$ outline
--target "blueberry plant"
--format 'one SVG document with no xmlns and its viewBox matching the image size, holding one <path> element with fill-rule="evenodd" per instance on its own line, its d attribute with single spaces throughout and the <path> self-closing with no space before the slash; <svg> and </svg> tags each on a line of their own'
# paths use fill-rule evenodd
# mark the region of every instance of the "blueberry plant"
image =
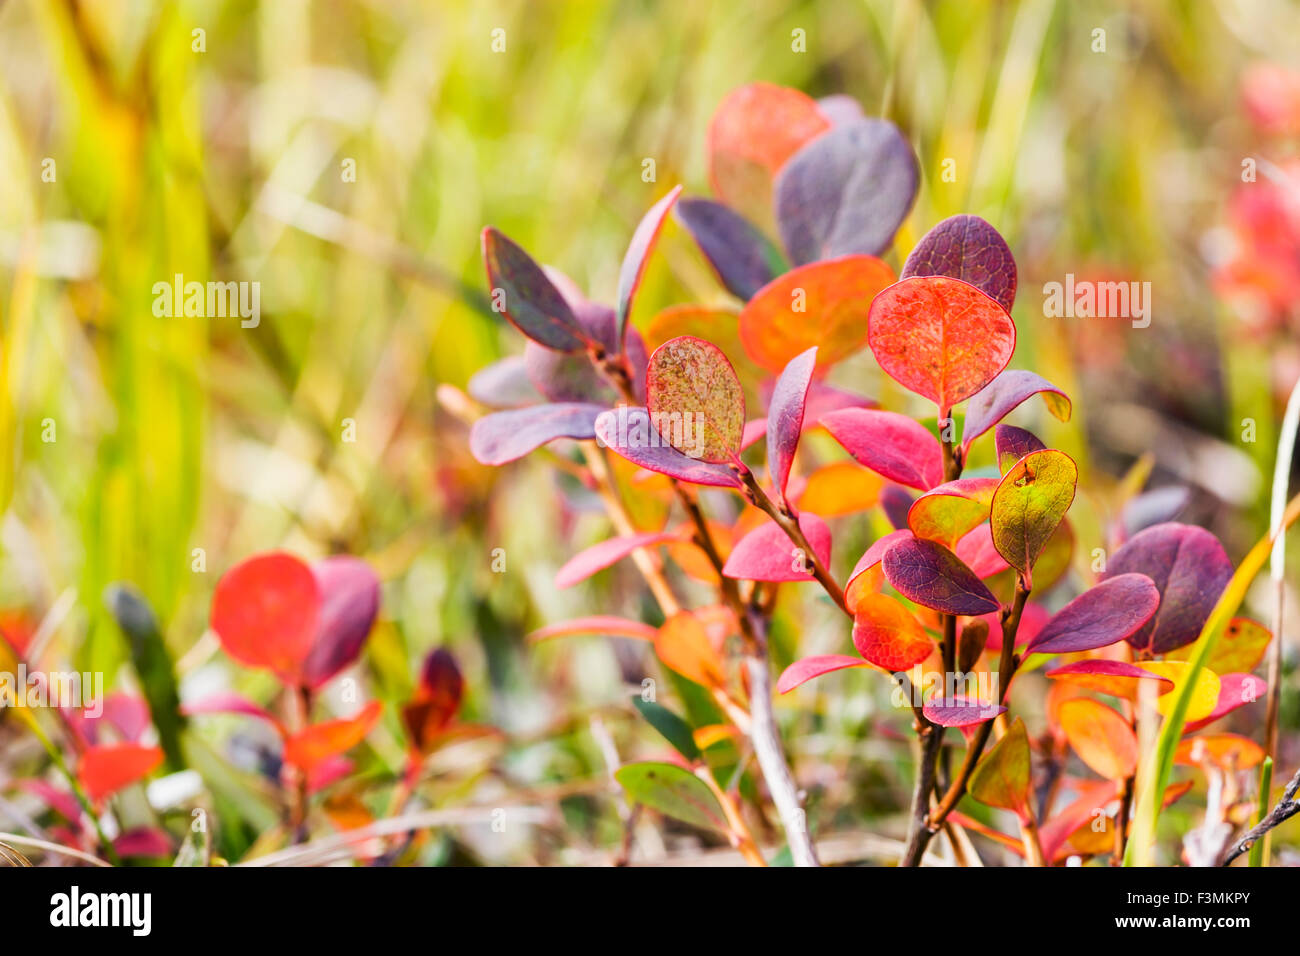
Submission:
<svg viewBox="0 0 1300 956">
<path fill-rule="evenodd" d="M 591 300 L 565 275 L 542 265 L 494 227 L 483 230 L 482 249 L 493 306 L 527 338 L 523 354 L 484 369 L 470 383 L 470 394 L 494 410 L 475 421 L 469 443 L 480 462 L 501 466 L 559 439 L 573 440 L 581 459 L 558 458 L 601 497 L 615 536 L 577 554 L 558 573 L 566 588 L 627 557 L 634 561 L 661 613 L 656 625 L 605 613 L 545 627 L 535 637 L 599 633 L 649 642 L 687 707 L 685 716 L 643 693 L 635 705 L 675 750 L 672 760 L 628 763 L 616 773 L 630 800 L 724 837 L 753 864 L 765 864 L 745 804 L 772 801 L 796 865 L 818 865 L 813 830 L 774 715 L 769 638 L 783 585 L 818 587 L 840 617 L 842 653 L 802 656 L 774 682 L 780 695 L 845 668 L 871 668 L 894 683 L 894 703 L 910 711 L 917 752 L 911 810 L 900 862 L 919 866 L 933 837 L 943 831 L 959 857 L 975 831 L 1039 866 L 1075 857 L 1146 863 L 1154 852 L 1157 815 L 1192 785 L 1171 781 L 1174 765 L 1197 766 L 1210 782 L 1205 827 L 1186 835 L 1185 856 L 1202 862 L 1210 832 L 1239 825 L 1260 802 L 1246 775 L 1267 756 L 1253 739 L 1203 728 L 1264 695 L 1264 682 L 1253 674 L 1271 638 L 1263 625 L 1234 615 L 1270 544 L 1262 541 L 1236 569 L 1210 532 L 1175 520 L 1187 499 L 1177 488 L 1145 492 L 1141 467 L 1099 498 L 1102 530 L 1082 542 L 1068 517 L 1081 477 L 1073 457 L 1003 419 L 1036 395 L 1062 423 L 1071 419 L 1071 398 L 1031 369 L 1015 368 L 1017 270 L 1012 251 L 994 226 L 970 214 L 935 223 L 894 271 L 894 240 L 911 212 L 920 179 L 918 160 L 900 130 L 841 96 L 817 102 L 796 90 L 754 83 L 726 96 L 708 127 L 709 167 L 715 198 L 683 197 L 677 186 L 652 206 L 631 235 L 612 307 Z M 630 322 L 643 272 L 670 215 L 688 232 L 738 309 L 678 305 L 637 326 Z M 893 384 L 897 410 L 827 382 L 834 369 L 865 350 Z M 880 531 L 846 577 L 834 573 L 831 534 L 852 536 L 855 522 Z M 1046 701 L 1015 717 L 1009 691 L 1025 677 Z M 766 792 L 745 776 L 752 753 Z M 1154 745 L 1142 754 L 1138 742 L 1149 727 Z"/>
</svg>

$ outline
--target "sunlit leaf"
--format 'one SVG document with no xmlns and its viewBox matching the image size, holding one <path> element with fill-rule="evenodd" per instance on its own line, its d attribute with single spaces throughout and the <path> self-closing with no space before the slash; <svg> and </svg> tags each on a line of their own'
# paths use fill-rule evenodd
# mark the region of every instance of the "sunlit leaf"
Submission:
<svg viewBox="0 0 1300 956">
<path fill-rule="evenodd" d="M 935 540 L 952 550 L 958 540 L 988 519 L 993 494 L 998 486 L 997 480 L 992 478 L 964 478 L 942 484 L 919 496 L 909 510 L 908 525 L 917 537 Z"/>
<path fill-rule="evenodd" d="M 165 756 L 161 748 L 133 743 L 112 743 L 89 747 L 81 755 L 78 766 L 78 777 L 87 796 L 93 801 L 99 801 L 134 783 L 141 781 L 161 765 Z"/>
<path fill-rule="evenodd" d="M 1004 309 L 980 290 L 960 280 L 943 277 L 915 277 L 900 281 L 874 297 L 869 314 L 869 344 L 882 369 L 906 388 L 936 403 L 943 418 L 953 406 L 979 392 L 1005 368 L 1015 349 L 1016 327 Z"/>
<path fill-rule="evenodd" d="M 745 420 L 744 395 L 734 369 L 720 350 L 709 342 L 690 336 L 682 336 L 663 343 L 650 357 L 647 373 L 647 405 L 652 421 L 658 425 L 658 433 L 689 458 L 716 464 L 738 460 Z"/>
<path fill-rule="evenodd" d="M 1011 566 L 1027 574 L 1063 519 L 1074 499 L 1078 475 L 1077 466 L 1068 455 L 1053 449 L 1031 454 L 1023 458 L 1004 475 L 992 500 L 990 524 L 995 547 Z"/>
<path fill-rule="evenodd" d="M 1208 764 L 1228 771 L 1249 769 L 1260 764 L 1265 756 L 1263 748 L 1253 740 L 1237 734 L 1223 733 L 1202 735 L 1184 739 L 1178 746 L 1175 752 L 1174 761 L 1176 765 L 1197 766 Z"/>
<path fill-rule="evenodd" d="M 866 661 L 892 672 L 903 671 L 925 660 L 934 648 L 934 643 L 927 635 L 915 616 L 897 600 L 881 594 L 870 594 L 862 597 L 856 604 L 852 636 L 855 647 Z"/>
<path fill-rule="evenodd" d="M 756 364 L 777 374 L 795 357 L 816 345 L 819 349 L 817 365 L 818 375 L 867 345 L 867 315 L 874 297 L 894 281 L 893 271 L 885 262 L 872 256 L 856 255 L 807 264 L 782 274 L 756 292 L 739 314 L 739 335 L 745 351 Z"/>
<path fill-rule="evenodd" d="M 347 751 L 361 742 L 377 722 L 382 711 L 383 703 L 377 700 L 371 700 L 354 716 L 326 721 L 312 725 L 288 738 L 285 743 L 284 758 L 287 763 L 309 770 L 327 759 Z"/>
<path fill-rule="evenodd" d="M 807 581 L 813 578 L 812 556 L 806 555 L 775 522 L 769 521 L 748 534 L 735 545 L 722 570 L 723 575 L 738 579 L 775 582 Z M 804 512 L 798 516 L 798 524 L 808 542 L 812 547 L 817 560 L 824 568 L 830 564 L 831 534 L 825 523 L 816 515 L 810 512 Z"/>
<path fill-rule="evenodd" d="M 711 688 L 722 687 L 725 683 L 725 673 L 722 659 L 710 639 L 704 625 L 696 615 L 688 611 L 681 611 L 669 618 L 658 630 L 654 638 L 655 651 L 661 662 L 668 667 L 697 684 Z"/>
<path fill-rule="evenodd" d="M 780 675 L 776 685 L 779 693 L 785 694 L 804 683 L 822 675 L 843 669 L 867 666 L 867 662 L 860 658 L 844 655 L 821 655 L 808 657 L 794 662 Z"/>
<path fill-rule="evenodd" d="M 642 640 L 653 640 L 657 632 L 656 628 L 638 621 L 609 615 L 597 615 L 570 620 L 543 627 L 530 633 L 527 638 L 531 643 L 559 637 L 585 635 L 607 635 Z"/>
<path fill-rule="evenodd" d="M 1123 780 L 1134 775 L 1138 756 L 1138 741 L 1130 724 L 1111 708 L 1091 698 L 1075 698 L 1061 703 L 1059 710 L 1060 725 L 1070 745 L 1085 764 L 1100 775 L 1110 780 Z"/>
<path fill-rule="evenodd" d="M 640 534 L 613 538 L 599 543 L 580 552 L 563 565 L 556 575 L 555 583 L 557 588 L 567 588 L 616 563 L 640 548 L 647 548 L 665 542 L 682 540 L 680 533 L 650 532 Z"/>
<path fill-rule="evenodd" d="M 1218 701 L 1221 685 L 1218 675 L 1203 667 L 1196 675 L 1196 680 L 1185 714 L 1185 720 L 1190 723 L 1203 720 L 1213 713 Z M 1192 669 L 1188 663 L 1176 661 L 1144 661 L 1141 666 L 1174 681 L 1175 691 L 1180 690 L 1189 678 Z M 1176 694 L 1163 697 L 1157 701 L 1157 711 L 1164 716 L 1168 716 L 1174 704 Z"/>
<path fill-rule="evenodd" d="M 883 482 L 879 476 L 851 461 L 841 461 L 822 466 L 809 474 L 797 499 L 799 507 L 826 517 L 833 517 L 865 511 L 879 503 Z"/>
<path fill-rule="evenodd" d="M 247 666 L 269 669 L 286 682 L 297 683 L 317 635 L 320 617 L 321 597 L 317 580 L 308 565 L 291 555 L 281 552 L 271 552 L 252 557 L 230 569 L 218 581 L 211 608 L 211 626 L 229 656 Z"/>
</svg>

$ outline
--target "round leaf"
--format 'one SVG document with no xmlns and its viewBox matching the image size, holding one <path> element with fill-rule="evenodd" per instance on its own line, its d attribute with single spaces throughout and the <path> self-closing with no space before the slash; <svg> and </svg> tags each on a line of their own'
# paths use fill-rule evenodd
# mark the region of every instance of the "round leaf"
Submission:
<svg viewBox="0 0 1300 956">
<path fill-rule="evenodd" d="M 1075 496 L 1078 474 L 1077 466 L 1069 456 L 1057 450 L 1044 450 L 1024 457 L 1004 475 L 993 497 L 990 524 L 995 547 L 1008 563 L 1021 572 L 1028 573 L 1064 518 Z"/>
<path fill-rule="evenodd" d="M 720 350 L 709 342 L 690 336 L 682 336 L 663 343 L 650 357 L 647 373 L 647 406 L 658 433 L 688 457 L 715 464 L 737 461 L 745 422 L 744 395 L 734 369 Z"/>
<path fill-rule="evenodd" d="M 855 647 L 866 661 L 892 672 L 904 671 L 926 660 L 934 648 L 934 644 L 912 613 L 897 600 L 881 594 L 869 594 L 860 599 L 856 606 L 852 636 Z"/>
<path fill-rule="evenodd" d="M 1017 274 L 1015 261 L 1004 239 L 992 225 L 978 216 L 964 214 L 946 218 L 931 228 L 908 256 L 900 277 L 943 275 L 962 280 L 975 286 L 997 301 L 1010 314 L 1016 294 Z"/>
</svg>

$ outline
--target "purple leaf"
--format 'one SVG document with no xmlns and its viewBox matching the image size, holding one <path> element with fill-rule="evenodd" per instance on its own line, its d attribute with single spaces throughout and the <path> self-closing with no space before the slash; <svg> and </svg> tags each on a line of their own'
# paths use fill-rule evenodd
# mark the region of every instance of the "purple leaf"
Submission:
<svg viewBox="0 0 1300 956">
<path fill-rule="evenodd" d="M 113 841 L 114 850 L 120 857 L 170 857 L 173 853 L 171 841 L 166 831 L 158 827 L 146 826 L 131 829 L 124 832 Z"/>
<path fill-rule="evenodd" d="M 311 569 L 317 583 L 321 598 L 316 639 L 303 667 L 303 680 L 308 687 L 317 688 L 357 659 L 377 617 L 380 601 L 380 582 L 367 562 L 348 556 L 335 556 L 313 564 Z"/>
<path fill-rule="evenodd" d="M 945 699 L 935 697 L 925 704 L 922 709 L 924 716 L 933 723 L 946 727 L 966 728 L 992 719 L 1007 711 L 1007 707 L 976 699 L 957 697 Z"/>
<path fill-rule="evenodd" d="M 1133 537 L 1110 558 L 1104 577 L 1109 578 L 1132 572 L 1144 574 L 1151 578 L 1162 596 L 1155 616 L 1127 639 L 1134 648 L 1156 654 L 1165 653 L 1195 640 L 1232 574 L 1232 566 L 1220 543 L 1210 532 L 1198 527 L 1177 523 L 1164 523 L 1144 530 Z"/>
<path fill-rule="evenodd" d="M 1128 573 L 1109 578 L 1074 599 L 1052 617 L 1029 645 L 1028 650 L 1038 653 L 1072 653 L 1104 647 L 1126 639 L 1150 620 L 1160 602 L 1160 595 L 1151 579 L 1142 574 Z"/>
<path fill-rule="evenodd" d="M 517 459 L 545 444 L 559 438 L 581 440 L 594 438 L 596 417 L 606 410 L 605 406 L 587 403 L 555 403 L 492 413 L 476 421 L 470 432 L 470 450 L 478 461 L 487 465 L 500 465 Z"/>
<path fill-rule="evenodd" d="M 534 387 L 550 402 L 586 402 L 611 406 L 618 400 L 618 393 L 598 369 L 586 352 L 562 353 L 529 341 L 525 346 L 524 359 L 527 375 Z M 611 353 L 618 352 L 616 320 L 613 309 L 589 303 L 587 308 L 575 310 L 579 322 L 593 339 Z M 629 328 L 626 341 L 627 356 L 636 374 L 635 388 L 639 396 L 644 396 L 647 355 L 643 338 L 635 328 Z"/>
<path fill-rule="evenodd" d="M 481 234 L 482 250 L 495 309 L 501 309 L 507 318 L 529 338 L 550 348 L 567 352 L 584 348 L 587 344 L 586 336 L 567 302 L 542 269 L 522 248 L 492 227 L 486 227 Z"/>
<path fill-rule="evenodd" d="M 963 430 L 962 448 L 967 450 L 973 441 L 996 424 L 1019 405 L 1034 394 L 1042 394 L 1050 412 L 1061 421 L 1069 421 L 1072 409 L 1070 399 L 1060 390 L 1035 373 L 1025 370 L 1013 369 L 1004 371 L 969 400 Z"/>
<path fill-rule="evenodd" d="M 542 396 L 530 380 L 527 371 L 524 358 L 520 356 L 509 356 L 482 368 L 471 377 L 467 384 L 467 391 L 470 396 L 481 403 L 496 408 L 509 408 L 533 404 L 542 400 Z"/>
<path fill-rule="evenodd" d="M 805 415 L 805 405 L 816 362 L 817 348 L 813 347 L 791 360 L 778 378 L 769 405 L 767 423 L 767 460 L 769 473 L 779 504 L 785 505 L 785 491 L 800 436 Z"/>
<path fill-rule="evenodd" d="M 747 301 L 760 289 L 787 269 L 780 252 L 756 227 L 738 213 L 718 202 L 699 198 L 684 198 L 676 205 L 676 217 L 693 237 L 724 287 L 742 301 Z"/>
<path fill-rule="evenodd" d="M 914 502 L 915 498 L 898 486 L 893 484 L 884 486 L 881 492 L 881 506 L 887 518 L 895 529 L 906 529 L 908 516 L 911 507 Z"/>
<path fill-rule="evenodd" d="M 682 190 L 680 184 L 653 205 L 643 217 L 634 232 L 620 269 L 617 294 L 617 321 L 620 338 L 625 334 L 634 298 L 644 272 L 646 264 L 669 212 Z"/>
<path fill-rule="evenodd" d="M 1119 521 L 1124 539 L 1150 526 L 1171 521 L 1186 507 L 1191 497 L 1190 489 L 1182 486 L 1167 486 L 1138 494 L 1124 505 Z"/>
<path fill-rule="evenodd" d="M 745 487 L 731 466 L 710 463 L 689 457 L 673 447 L 655 430 L 647 410 L 642 407 L 621 406 L 614 410 L 605 411 L 595 420 L 594 433 L 598 441 L 622 457 L 641 467 L 695 484 L 740 489 Z"/>
<path fill-rule="evenodd" d="M 780 675 L 776 686 L 779 693 L 784 694 L 812 679 L 841 669 L 870 666 L 862 658 L 843 655 L 818 655 L 795 661 Z"/>
<path fill-rule="evenodd" d="M 902 414 L 874 409 L 851 408 L 829 413 L 821 418 L 820 423 L 858 462 L 892 481 L 926 491 L 943 481 L 942 449 L 938 440 L 922 425 Z"/>
<path fill-rule="evenodd" d="M 746 535 L 735 545 L 722 570 L 725 577 L 757 581 L 778 582 L 808 581 L 813 579 L 812 562 L 775 522 L 769 521 Z M 799 526 L 812 548 L 819 563 L 825 568 L 830 562 L 831 538 L 829 530 L 822 519 L 806 511 L 798 519 Z"/>
<path fill-rule="evenodd" d="M 941 221 L 926 234 L 908 256 L 900 277 L 943 275 L 963 280 L 977 287 L 1001 304 L 1008 313 L 1012 310 L 1016 292 L 1017 274 L 1014 258 L 1004 239 L 995 228 L 982 218 L 971 215 L 957 215 Z"/>
<path fill-rule="evenodd" d="M 828 96 L 820 98 L 816 101 L 819 111 L 830 121 L 833 126 L 841 126 L 864 118 L 862 107 L 856 99 L 846 94 L 833 94 Z"/>
<path fill-rule="evenodd" d="M 853 254 L 877 255 L 890 247 L 895 233 L 913 204 L 918 184 L 918 163 L 910 146 L 893 124 L 883 119 L 864 119 L 837 126 L 803 146 L 783 167 L 777 177 L 774 192 L 775 210 L 781 237 L 789 256 L 798 265 Z"/>
<path fill-rule="evenodd" d="M 919 604 L 947 614 L 976 616 L 1000 609 L 998 601 L 976 575 L 949 550 L 936 542 L 913 537 L 900 540 L 885 552 L 882 563 L 884 576 L 899 593 Z"/>
<path fill-rule="evenodd" d="M 995 429 L 995 448 L 1000 472 L 1005 473 L 1025 456 L 1040 451 L 1046 450 L 1045 444 L 1029 431 L 1015 426 L 997 425 Z"/>
<path fill-rule="evenodd" d="M 567 588 L 616 563 L 639 548 L 652 546 L 663 542 L 684 540 L 681 534 L 667 532 L 648 532 L 635 535 L 616 537 L 599 543 L 580 552 L 568 561 L 557 573 L 555 583 L 557 588 Z"/>
</svg>

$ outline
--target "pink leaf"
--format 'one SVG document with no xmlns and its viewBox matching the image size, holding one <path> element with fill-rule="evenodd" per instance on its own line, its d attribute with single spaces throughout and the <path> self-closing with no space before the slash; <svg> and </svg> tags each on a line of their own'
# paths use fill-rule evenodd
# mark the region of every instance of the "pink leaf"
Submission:
<svg viewBox="0 0 1300 956">
<path fill-rule="evenodd" d="M 962 448 L 968 449 L 973 441 L 994 426 L 1019 405 L 1034 394 L 1042 394 L 1051 413 L 1061 421 L 1068 421 L 1071 415 L 1071 401 L 1065 393 L 1035 373 L 1025 370 L 1016 369 L 1004 371 L 969 400 L 963 427 Z"/>
<path fill-rule="evenodd" d="M 943 479 L 942 451 L 939 441 L 923 426 L 902 414 L 874 409 L 850 408 L 825 414 L 820 422 L 843 447 L 861 464 L 890 480 L 920 490 L 927 490 L 941 483 Z"/>
<path fill-rule="evenodd" d="M 923 706 L 922 711 L 925 717 L 932 722 L 941 726 L 962 728 L 975 725 L 994 718 L 1008 709 L 1004 706 L 985 701 L 960 697 L 946 698 L 933 698 Z"/>
<path fill-rule="evenodd" d="M 785 491 L 794 457 L 798 445 L 805 413 L 805 405 L 816 362 L 817 348 L 813 347 L 791 360 L 777 380 L 768 409 L 767 444 L 769 472 L 779 503 L 785 504 Z"/>
<path fill-rule="evenodd" d="M 870 666 L 863 659 L 845 655 L 818 655 L 796 661 L 786 668 L 777 681 L 777 689 L 779 693 L 784 694 L 812 679 L 841 669 Z"/>
<path fill-rule="evenodd" d="M 805 581 L 813 578 L 812 563 L 775 522 L 769 521 L 748 534 L 735 545 L 722 570 L 723 575 L 733 578 L 758 581 L 779 582 Z M 800 528 L 812 547 L 819 563 L 825 568 L 830 562 L 831 540 L 829 529 L 817 515 L 806 512 L 798 518 Z"/>
<path fill-rule="evenodd" d="M 645 270 L 646 264 L 669 212 L 684 188 L 679 185 L 653 205 L 643 217 L 633 234 L 620 269 L 617 296 L 617 315 L 620 337 L 625 334 L 634 298 Z"/>
<path fill-rule="evenodd" d="M 557 573 L 555 582 L 557 588 L 567 588 L 616 563 L 639 548 L 647 547 L 664 542 L 682 540 L 681 534 L 662 532 L 650 532 L 629 536 L 617 537 L 601 542 L 580 552 L 568 561 Z"/>
<path fill-rule="evenodd" d="M 530 633 L 527 638 L 531 643 L 559 637 L 585 635 L 607 635 L 642 640 L 653 641 L 658 632 L 656 628 L 638 621 L 609 615 L 597 615 L 570 620 L 543 627 Z"/>
</svg>

